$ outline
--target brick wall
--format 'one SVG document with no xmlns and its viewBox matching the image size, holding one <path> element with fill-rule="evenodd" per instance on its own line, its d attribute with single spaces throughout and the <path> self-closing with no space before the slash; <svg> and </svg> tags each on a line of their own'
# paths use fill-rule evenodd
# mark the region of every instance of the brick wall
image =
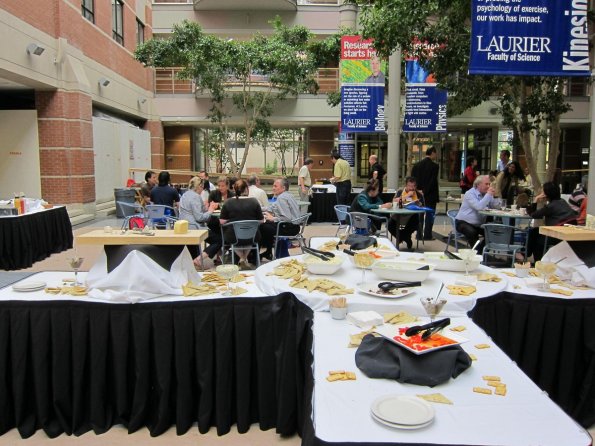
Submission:
<svg viewBox="0 0 595 446">
<path fill-rule="evenodd" d="M 36 103 L 38 114 L 38 124 L 40 151 L 40 168 L 42 196 L 47 200 L 53 203 L 69 204 L 74 203 L 89 203 L 95 201 L 95 191 L 94 160 L 92 130 L 92 114 L 91 99 L 89 95 L 78 92 L 69 92 L 68 91 L 36 91 Z"/>
</svg>

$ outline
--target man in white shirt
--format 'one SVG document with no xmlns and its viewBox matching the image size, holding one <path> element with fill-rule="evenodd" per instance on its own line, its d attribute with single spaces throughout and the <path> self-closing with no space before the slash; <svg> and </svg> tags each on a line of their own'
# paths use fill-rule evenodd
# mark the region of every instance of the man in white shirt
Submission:
<svg viewBox="0 0 595 446">
<path fill-rule="evenodd" d="M 312 183 L 311 179 L 310 172 L 313 166 L 314 161 L 310 158 L 306 158 L 303 165 L 300 169 L 298 176 L 299 196 L 301 201 L 308 201 L 309 197 L 309 190 Z"/>
<path fill-rule="evenodd" d="M 248 196 L 256 199 L 259 203 L 262 208 L 265 208 L 269 206 L 268 198 L 267 194 L 260 186 L 260 181 L 258 175 L 251 175 L 248 179 L 249 188 L 249 192 Z"/>
</svg>

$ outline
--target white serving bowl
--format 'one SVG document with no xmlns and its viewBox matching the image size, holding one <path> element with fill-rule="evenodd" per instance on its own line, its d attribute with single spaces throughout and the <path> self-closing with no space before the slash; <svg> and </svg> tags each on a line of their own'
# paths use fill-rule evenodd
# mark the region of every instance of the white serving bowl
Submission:
<svg viewBox="0 0 595 446">
<path fill-rule="evenodd" d="M 433 265 L 436 270 L 456 272 L 465 272 L 465 263 L 463 260 L 451 259 L 446 256 L 443 252 L 425 252 L 423 255 L 424 261 Z M 483 258 L 478 255 L 470 260 L 468 270 L 472 271 L 478 268 L 482 259 Z"/>
<path fill-rule="evenodd" d="M 373 271 L 379 278 L 396 281 L 406 281 L 410 282 L 417 281 L 423 282 L 434 268 L 434 266 L 426 262 L 387 260 L 378 260 L 372 267 Z M 419 270 L 419 268 L 427 265 L 430 269 Z"/>
<path fill-rule="evenodd" d="M 390 259 L 398 256 L 399 252 L 395 250 L 395 251 L 384 249 L 374 250 L 376 249 L 365 248 L 367 249 L 354 251 L 354 252 L 358 253 L 367 252 L 374 252 L 375 256 L 372 256 L 374 262 L 385 259 Z M 358 267 L 356 266 L 354 256 L 350 255 L 346 255 L 349 259 L 353 266 Z M 369 267 L 365 269 L 369 269 L 368 270 L 372 269 L 372 266 Z"/>
<path fill-rule="evenodd" d="M 336 256 L 327 261 L 321 259 L 317 257 L 310 254 L 305 254 L 303 257 L 303 261 L 306 265 L 308 272 L 313 274 L 324 275 L 332 275 L 338 271 L 345 260 L 345 257 L 342 253 L 334 252 L 332 253 Z"/>
</svg>

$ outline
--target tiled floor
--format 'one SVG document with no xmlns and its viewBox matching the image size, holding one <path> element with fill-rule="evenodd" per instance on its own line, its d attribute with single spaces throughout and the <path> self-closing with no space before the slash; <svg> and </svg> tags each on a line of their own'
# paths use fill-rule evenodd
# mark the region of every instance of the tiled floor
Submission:
<svg viewBox="0 0 595 446">
<path fill-rule="evenodd" d="M 84 444 L 88 446 L 102 445 L 119 446 L 127 446 L 131 444 L 148 444 L 158 446 L 180 445 L 221 446 L 266 446 L 270 445 L 299 446 L 302 440 L 296 435 L 288 438 L 282 438 L 275 433 L 274 429 L 267 431 L 262 431 L 255 424 L 248 433 L 240 434 L 233 428 L 229 434 L 219 437 L 213 429 L 203 436 L 194 426 L 186 435 L 177 436 L 174 428 L 169 429 L 165 434 L 155 438 L 151 437 L 145 428 L 129 435 L 123 426 L 115 426 L 106 433 L 101 435 L 96 435 L 91 432 L 79 437 L 70 437 L 63 435 L 55 439 L 49 439 L 43 431 L 39 431 L 33 436 L 25 440 L 21 439 L 17 431 L 13 430 L 0 437 L 0 446 L 21 444 L 26 445 L 46 445 L 61 446 L 77 444 Z M 34 265 L 26 271 L 36 271 L 69 270 L 66 259 L 74 252 L 70 250 L 53 256 Z M 438 240 L 420 243 L 420 251 L 443 251 L 446 246 L 439 235 L 446 235 L 450 229 L 444 217 L 438 216 L 434 228 Z M 81 270 L 88 270 L 101 251 L 101 247 L 89 246 L 78 246 L 74 243 L 78 254 L 86 258 Z M 121 220 L 111 219 L 99 220 L 74 228 L 74 235 L 109 225 L 115 228 L 120 228 Z M 306 236 L 333 236 L 337 229 L 337 225 L 325 224 L 311 224 L 306 229 Z M 589 431 L 593 438 L 595 435 L 595 425 Z"/>
</svg>

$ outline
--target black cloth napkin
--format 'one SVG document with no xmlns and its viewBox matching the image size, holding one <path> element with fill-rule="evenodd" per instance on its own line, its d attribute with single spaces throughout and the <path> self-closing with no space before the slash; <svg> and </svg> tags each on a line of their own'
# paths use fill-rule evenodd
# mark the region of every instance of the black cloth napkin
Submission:
<svg viewBox="0 0 595 446">
<path fill-rule="evenodd" d="M 399 382 L 433 387 L 449 380 L 450 377 L 455 378 L 471 366 L 471 358 L 460 346 L 456 345 L 420 355 L 414 354 L 382 337 L 376 337 L 370 334 L 365 336 L 355 355 L 356 366 L 369 378 L 379 378 L 394 379 Z"/>
</svg>

